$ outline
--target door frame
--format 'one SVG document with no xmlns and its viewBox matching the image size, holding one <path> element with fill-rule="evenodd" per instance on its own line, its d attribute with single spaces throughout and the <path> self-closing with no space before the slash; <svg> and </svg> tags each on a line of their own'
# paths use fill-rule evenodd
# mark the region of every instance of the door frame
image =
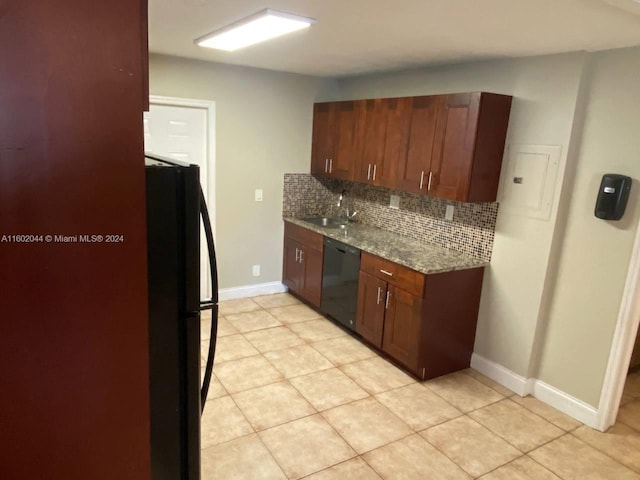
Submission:
<svg viewBox="0 0 640 480">
<path fill-rule="evenodd" d="M 150 104 L 202 109 L 206 110 L 207 152 L 206 164 L 207 170 L 207 196 L 206 200 L 209 212 L 214 212 L 214 218 L 217 218 L 216 211 L 216 202 L 215 161 L 215 102 L 208 100 L 150 95 L 149 100 Z M 213 221 L 211 225 L 214 242 L 216 238 L 216 221 Z"/>
<path fill-rule="evenodd" d="M 640 324 L 640 221 L 637 229 L 622 299 L 600 398 L 595 427 L 599 430 L 604 431 L 615 423 L 619 409 L 626 380 L 629 364 L 636 339 L 637 332 Z"/>
</svg>

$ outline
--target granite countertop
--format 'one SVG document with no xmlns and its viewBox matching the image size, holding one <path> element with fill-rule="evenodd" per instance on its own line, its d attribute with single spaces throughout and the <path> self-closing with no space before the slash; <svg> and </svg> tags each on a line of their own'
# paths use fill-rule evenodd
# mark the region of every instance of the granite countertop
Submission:
<svg viewBox="0 0 640 480">
<path fill-rule="evenodd" d="M 352 223 L 344 230 L 319 226 L 305 221 L 299 218 L 293 218 L 289 217 L 284 220 L 337 240 L 383 258 L 425 274 L 431 274 L 487 266 L 488 262 L 452 250 L 421 242 L 405 236 L 367 225 Z"/>
</svg>

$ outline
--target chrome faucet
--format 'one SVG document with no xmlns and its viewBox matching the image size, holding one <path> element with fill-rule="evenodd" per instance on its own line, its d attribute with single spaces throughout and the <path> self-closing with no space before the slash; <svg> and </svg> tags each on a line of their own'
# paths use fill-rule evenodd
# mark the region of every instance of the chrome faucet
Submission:
<svg viewBox="0 0 640 480">
<path fill-rule="evenodd" d="M 338 210 L 342 207 L 344 202 L 345 212 L 345 218 L 347 222 L 352 221 L 355 216 L 358 212 L 356 211 L 350 212 L 350 204 L 349 200 L 346 195 L 346 190 L 342 190 L 339 197 L 337 204 Z"/>
</svg>

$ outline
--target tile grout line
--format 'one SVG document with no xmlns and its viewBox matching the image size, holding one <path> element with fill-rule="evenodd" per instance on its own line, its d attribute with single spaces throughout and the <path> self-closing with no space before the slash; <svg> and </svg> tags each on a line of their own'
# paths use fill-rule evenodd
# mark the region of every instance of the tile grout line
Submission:
<svg viewBox="0 0 640 480">
<path fill-rule="evenodd" d="M 512 460 L 489 471 L 485 472 L 480 475 L 474 476 L 452 458 L 448 454 L 419 433 L 416 433 L 435 449 L 455 464 L 468 475 L 473 478 L 479 478 L 513 461 L 527 454 L 497 434 L 464 413 L 462 417 L 458 417 L 442 423 L 440 425 L 455 420 L 466 417 L 480 426 L 518 451 L 520 455 Z M 420 432 L 425 432 L 434 427 L 428 427 Z"/>
<path fill-rule="evenodd" d="M 573 438 L 601 453 L 616 463 L 636 473 L 640 473 L 640 472 L 628 465 L 620 461 L 613 457 L 607 452 L 603 450 L 597 446 L 590 443 L 578 437 L 572 432 L 567 432 L 567 435 L 569 435 Z"/>
</svg>

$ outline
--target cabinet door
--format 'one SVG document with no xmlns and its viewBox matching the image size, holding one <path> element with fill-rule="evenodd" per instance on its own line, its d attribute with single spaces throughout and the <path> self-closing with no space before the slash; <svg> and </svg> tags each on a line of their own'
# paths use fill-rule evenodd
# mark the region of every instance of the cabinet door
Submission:
<svg viewBox="0 0 640 480">
<path fill-rule="evenodd" d="M 389 284 L 386 300 L 386 309 L 382 350 L 420 376 L 418 370 L 418 349 L 420 338 L 421 312 L 421 298 Z"/>
<path fill-rule="evenodd" d="M 358 148 L 360 144 L 359 138 L 358 123 L 363 101 L 335 102 L 337 131 L 334 128 L 334 141 L 337 141 L 333 156 L 329 158 L 329 177 L 345 180 L 352 180 L 356 162 L 358 155 Z"/>
<path fill-rule="evenodd" d="M 383 281 L 366 273 L 361 271 L 359 278 L 358 305 L 356 320 L 356 331 L 364 338 L 377 347 L 380 348 L 382 344 L 382 340 L 385 311 L 385 299 L 387 284 Z"/>
<path fill-rule="evenodd" d="M 467 93 L 443 96 L 439 102 L 436 133 L 431 164 L 432 179 L 430 194 L 441 198 L 462 201 L 467 201 L 473 165 L 473 158 L 478 120 L 480 101 L 480 93 Z"/>
<path fill-rule="evenodd" d="M 320 306 L 322 283 L 323 253 L 319 251 L 303 245 L 299 260 L 301 267 L 301 276 L 303 280 L 303 285 L 299 292 L 301 296 L 313 305 L 319 308 Z"/>
<path fill-rule="evenodd" d="M 286 236 L 284 239 L 283 266 L 283 282 L 293 293 L 299 293 L 302 287 L 301 276 L 301 270 L 299 260 L 299 253 L 301 250 L 301 245 L 296 241 Z"/>
<path fill-rule="evenodd" d="M 426 193 L 428 188 L 428 179 L 436 129 L 436 119 L 439 96 L 423 96 L 421 97 L 411 97 L 398 99 L 396 107 L 389 115 L 389 123 L 387 131 L 386 157 L 397 158 L 398 167 L 396 187 L 401 190 L 416 193 Z"/>
<path fill-rule="evenodd" d="M 318 103 L 314 105 L 312 144 L 311 173 L 317 175 L 329 175 L 329 159 L 334 156 L 334 141 L 336 125 L 335 103 Z"/>
<path fill-rule="evenodd" d="M 372 184 L 379 184 L 379 179 L 385 175 L 384 168 L 385 146 L 387 123 L 387 99 L 371 99 L 364 101 L 361 111 L 361 138 L 360 155 L 356 164 L 354 175 L 354 180 L 360 182 Z"/>
</svg>

